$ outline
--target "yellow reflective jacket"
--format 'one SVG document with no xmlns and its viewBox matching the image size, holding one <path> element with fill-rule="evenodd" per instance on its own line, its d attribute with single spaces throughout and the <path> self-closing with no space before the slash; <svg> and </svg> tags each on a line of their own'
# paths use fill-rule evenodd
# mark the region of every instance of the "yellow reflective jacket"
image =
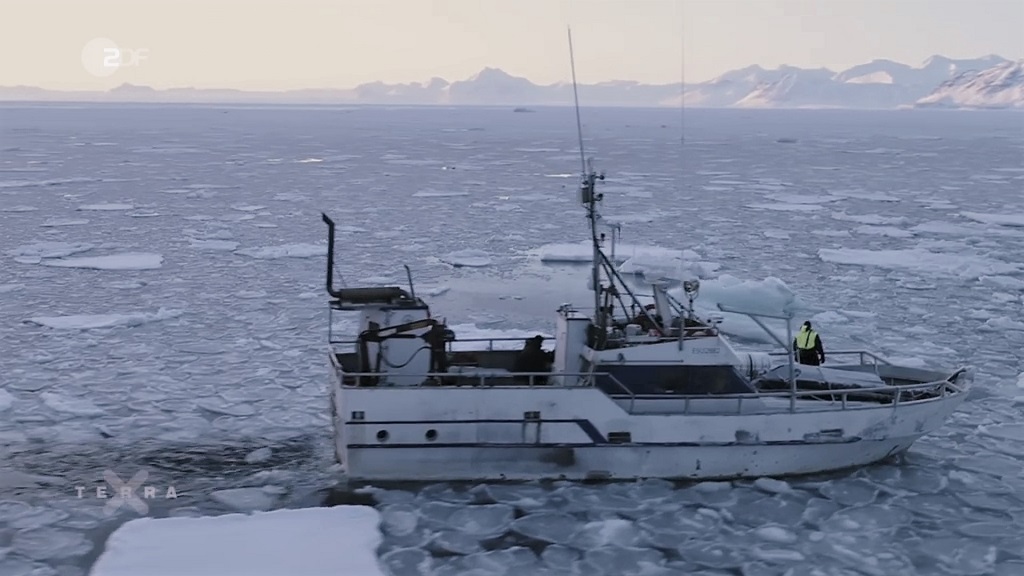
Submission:
<svg viewBox="0 0 1024 576">
<path fill-rule="evenodd" d="M 814 349 L 817 338 L 817 333 L 813 330 L 801 329 L 796 338 L 797 349 L 807 350 Z"/>
</svg>

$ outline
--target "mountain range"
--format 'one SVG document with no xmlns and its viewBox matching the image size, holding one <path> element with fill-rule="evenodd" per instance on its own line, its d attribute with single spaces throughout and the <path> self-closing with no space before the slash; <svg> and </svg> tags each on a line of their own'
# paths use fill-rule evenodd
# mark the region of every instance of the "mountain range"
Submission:
<svg viewBox="0 0 1024 576">
<path fill-rule="evenodd" d="M 917 67 L 882 58 L 838 72 L 823 68 L 809 69 L 787 66 L 769 70 L 755 65 L 728 72 L 704 83 L 645 84 L 629 81 L 612 81 L 579 86 L 581 102 L 589 106 L 662 106 L 764 108 L 836 108 L 889 109 L 910 107 L 1009 108 L 1024 109 L 1024 60 L 1012 61 L 993 55 L 972 59 L 954 59 L 934 55 Z M 566 105 L 572 102 L 572 84 L 562 82 L 543 86 L 495 68 L 487 68 L 465 80 L 451 82 L 437 77 L 422 83 L 389 84 L 381 82 L 366 83 L 351 89 L 308 89 L 276 92 L 221 89 L 176 88 L 161 90 L 126 83 L 107 91 L 55 91 L 29 86 L 0 87 L 0 101 L 156 102 L 453 105 L 529 106 Z"/>
</svg>

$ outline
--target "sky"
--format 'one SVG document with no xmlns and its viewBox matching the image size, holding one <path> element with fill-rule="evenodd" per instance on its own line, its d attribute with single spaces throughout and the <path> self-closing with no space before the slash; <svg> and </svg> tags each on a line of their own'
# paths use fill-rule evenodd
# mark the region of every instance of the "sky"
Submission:
<svg viewBox="0 0 1024 576">
<path fill-rule="evenodd" d="M 409 82 L 441 77 L 450 81 L 468 78 L 485 67 L 496 67 L 543 85 L 570 79 L 565 26 L 572 25 L 579 81 L 632 80 L 647 83 L 699 82 L 754 63 L 770 69 L 783 64 L 839 70 L 881 57 L 917 65 L 934 53 L 964 59 L 993 53 L 1012 59 L 1024 58 L 1024 0 L 29 0 L 0 0 L 0 86 L 31 85 L 54 89 L 107 89 L 126 82 L 162 88 L 185 86 L 269 90 L 312 88 L 348 88 L 370 81 Z"/>
</svg>

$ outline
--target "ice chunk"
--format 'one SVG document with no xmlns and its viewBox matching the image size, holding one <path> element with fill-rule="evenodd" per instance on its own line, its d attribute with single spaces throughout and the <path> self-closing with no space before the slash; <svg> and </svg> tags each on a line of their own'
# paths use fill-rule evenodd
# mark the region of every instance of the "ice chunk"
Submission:
<svg viewBox="0 0 1024 576">
<path fill-rule="evenodd" d="M 130 521 L 119 527 L 108 539 L 104 550 L 92 569 L 91 576 L 138 576 L 144 574 L 158 574 L 200 576 L 224 576 L 233 575 L 262 576 L 340 574 L 364 576 L 384 576 L 375 552 L 382 539 L 378 530 L 379 514 L 373 508 L 361 506 L 337 506 L 333 507 L 261 512 L 249 515 L 233 514 L 211 517 L 143 518 Z"/>
<path fill-rule="evenodd" d="M 458 197 L 468 196 L 469 192 L 459 191 L 442 191 L 430 189 L 414 192 L 411 196 L 421 198 L 435 198 Z"/>
<path fill-rule="evenodd" d="M 211 499 L 232 509 L 241 512 L 246 512 L 271 509 L 278 500 L 275 495 L 261 488 L 249 487 L 245 488 L 228 489 L 215 491 L 210 494 Z"/>
<path fill-rule="evenodd" d="M 190 247 L 203 250 L 231 251 L 235 250 L 239 245 L 239 242 L 228 240 L 213 240 L 215 239 L 202 240 L 190 239 Z"/>
<path fill-rule="evenodd" d="M 50 259 L 44 260 L 40 263 L 48 266 L 105 270 L 145 270 L 162 268 L 163 256 L 159 254 L 149 253 L 123 253 L 104 256 L 72 258 Z"/>
<path fill-rule="evenodd" d="M 912 231 L 902 229 L 889 226 L 883 226 L 863 225 L 856 228 L 855 232 L 862 234 L 874 235 L 878 235 L 895 238 L 909 238 L 915 235 Z"/>
<path fill-rule="evenodd" d="M 134 208 L 133 204 L 121 203 L 107 203 L 103 204 L 92 204 L 79 206 L 78 211 L 117 211 L 130 210 Z"/>
<path fill-rule="evenodd" d="M 569 514 L 554 512 L 540 512 L 526 515 L 515 520 L 511 526 L 511 530 L 528 538 L 554 544 L 566 544 L 582 523 Z"/>
<path fill-rule="evenodd" d="M 866 481 L 857 479 L 840 479 L 822 485 L 818 490 L 826 497 L 844 506 L 851 506 L 871 504 L 877 495 L 877 490 L 873 485 Z"/>
<path fill-rule="evenodd" d="M 819 249 L 818 254 L 823 261 L 854 265 L 871 266 L 893 269 L 907 269 L 940 275 L 951 274 L 966 279 L 975 279 L 985 275 L 998 275 L 1017 272 L 1021 269 L 1018 264 L 1013 264 L 990 259 L 977 255 L 938 253 L 923 249 L 883 250 L 849 249 Z"/>
<path fill-rule="evenodd" d="M 13 404 L 15 399 L 14 396 L 4 389 L 0 387 L 0 412 L 8 410 Z"/>
<path fill-rule="evenodd" d="M 34 560 L 48 560 L 68 558 L 83 555 L 89 552 L 93 546 L 83 533 L 51 528 L 39 528 L 17 532 L 14 536 L 12 543 L 12 551 Z"/>
<path fill-rule="evenodd" d="M 780 203 L 776 204 L 764 203 L 755 203 L 746 205 L 750 208 L 777 211 L 802 212 L 808 212 L 821 210 L 822 206 L 818 204 L 809 204 L 803 203 L 799 204 L 789 203 Z"/>
<path fill-rule="evenodd" d="M 1024 280 L 1008 276 L 981 276 L 979 279 L 981 283 L 986 285 L 1009 290 L 1024 290 Z"/>
<path fill-rule="evenodd" d="M 272 455 L 272 449 L 268 447 L 264 447 L 255 450 L 246 455 L 245 459 L 246 463 L 253 464 L 268 461 Z"/>
<path fill-rule="evenodd" d="M 654 246 L 616 243 L 615 254 L 612 258 L 610 247 L 605 247 L 606 254 L 617 264 L 621 264 L 631 258 L 639 258 L 647 262 L 662 262 L 685 259 L 684 251 Z M 543 245 L 535 250 L 542 262 L 553 263 L 573 263 L 590 262 L 594 256 L 591 242 L 581 242 L 579 243 L 557 243 Z"/>
<path fill-rule="evenodd" d="M 39 225 L 42 227 L 55 227 L 76 226 L 88 224 L 90 222 L 88 219 L 80 218 L 54 218 L 47 220 Z"/>
<path fill-rule="evenodd" d="M 452 252 L 439 258 L 443 262 L 451 265 L 455 267 L 485 267 L 492 264 L 492 260 L 489 254 L 481 250 L 473 249 L 468 249 Z"/>
<path fill-rule="evenodd" d="M 755 536 L 766 541 L 781 544 L 791 544 L 798 541 L 798 536 L 792 531 L 782 526 L 776 525 L 767 525 L 755 529 L 753 532 Z"/>
<path fill-rule="evenodd" d="M 627 547 L 637 544 L 640 538 L 640 532 L 637 526 L 631 521 L 619 518 L 588 522 L 573 534 L 568 543 L 572 547 L 584 550 L 590 550 L 613 545 Z"/>
<path fill-rule="evenodd" d="M 284 245 L 263 247 L 237 250 L 235 253 L 259 259 L 302 258 L 316 257 L 326 255 L 327 251 L 326 246 L 300 243 L 293 243 Z"/>
<path fill-rule="evenodd" d="M 970 212 L 961 212 L 960 215 L 972 220 L 983 223 L 1012 227 L 1024 227 L 1024 214 L 994 214 Z"/>
<path fill-rule="evenodd" d="M 87 399 L 61 395 L 53 392 L 43 392 L 40 395 L 45 404 L 52 409 L 56 411 L 85 417 L 102 415 L 106 412 L 101 409 Z"/>
<path fill-rule="evenodd" d="M 419 516 L 417 511 L 412 505 L 401 503 L 384 506 L 380 509 L 381 517 L 381 526 L 385 533 L 396 536 L 405 536 L 413 533 L 418 526 L 418 520 Z"/>
<path fill-rule="evenodd" d="M 780 494 L 789 493 L 793 493 L 794 489 L 785 481 L 766 477 L 762 477 L 754 480 L 754 487 L 766 492 Z"/>
<path fill-rule="evenodd" d="M 49 258 L 61 258 L 91 250 L 94 246 L 88 243 L 46 242 L 37 242 L 37 243 L 21 246 L 12 250 L 8 250 L 7 254 L 15 257 L 44 259 Z"/>
<path fill-rule="evenodd" d="M 509 505 L 501 504 L 492 504 L 490 505 L 476 505 L 464 507 L 454 512 L 449 519 L 449 523 L 452 527 L 482 539 L 495 537 L 508 532 L 514 518 L 515 509 Z"/>
<path fill-rule="evenodd" d="M 151 322 L 175 318 L 183 313 L 179 310 L 168 310 L 162 308 L 153 313 L 139 312 L 122 314 L 80 315 L 45 317 L 33 317 L 26 320 L 26 322 L 55 329 L 79 330 L 125 326 L 137 326 Z"/>
<path fill-rule="evenodd" d="M 906 217 L 900 216 L 883 216 L 879 214 L 849 214 L 845 212 L 832 212 L 830 216 L 836 220 L 854 222 L 861 224 L 875 226 L 904 224 L 908 221 Z"/>
</svg>

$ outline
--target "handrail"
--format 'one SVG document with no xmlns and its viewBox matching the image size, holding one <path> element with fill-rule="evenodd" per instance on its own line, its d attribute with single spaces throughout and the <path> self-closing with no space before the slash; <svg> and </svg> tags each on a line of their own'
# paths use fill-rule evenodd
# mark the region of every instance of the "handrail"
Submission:
<svg viewBox="0 0 1024 576">
<path fill-rule="evenodd" d="M 861 359 L 861 364 L 867 364 L 864 360 L 865 357 L 869 357 L 877 363 L 892 365 L 891 362 L 872 352 L 865 349 L 853 349 L 851 350 L 828 351 L 828 355 L 832 356 L 841 355 L 860 355 Z M 771 356 L 786 356 L 792 354 L 792 352 L 784 351 L 774 351 L 766 353 Z"/>
</svg>

